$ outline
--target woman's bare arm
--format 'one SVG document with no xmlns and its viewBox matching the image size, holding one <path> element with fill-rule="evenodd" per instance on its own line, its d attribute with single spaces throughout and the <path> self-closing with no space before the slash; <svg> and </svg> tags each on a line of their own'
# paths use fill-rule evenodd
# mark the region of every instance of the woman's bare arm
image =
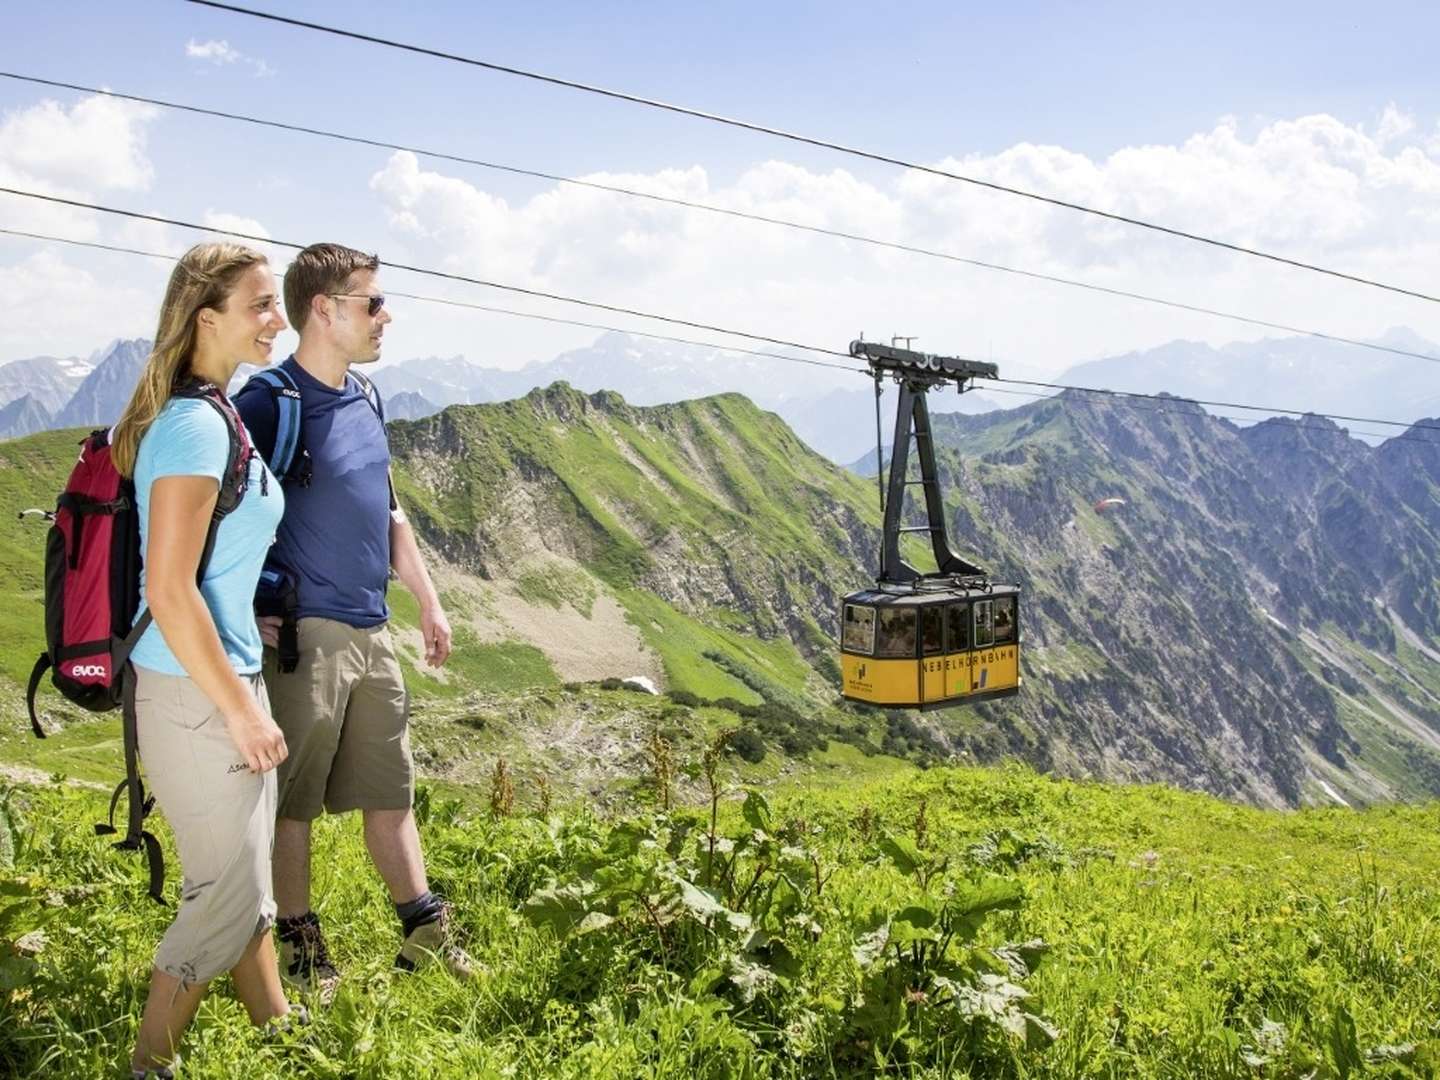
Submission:
<svg viewBox="0 0 1440 1080">
<path fill-rule="evenodd" d="M 212 478 L 201 476 L 168 476 L 155 479 L 150 492 L 148 536 L 145 554 L 146 601 L 168 646 L 188 675 L 221 711 L 231 736 L 252 770 L 261 773 L 280 764 L 287 754 L 283 735 L 230 665 L 209 610 L 195 580 L 211 517 L 218 497 L 218 483 Z"/>
</svg>

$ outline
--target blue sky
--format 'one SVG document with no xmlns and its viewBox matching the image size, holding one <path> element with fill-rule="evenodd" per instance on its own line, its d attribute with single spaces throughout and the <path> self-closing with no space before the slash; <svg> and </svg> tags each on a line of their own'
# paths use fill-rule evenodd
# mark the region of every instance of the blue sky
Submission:
<svg viewBox="0 0 1440 1080">
<path fill-rule="evenodd" d="M 1307 3 L 841 4 L 424 4 L 402 14 L 393 3 L 271 4 L 286 13 L 684 103 L 929 162 L 969 163 L 978 173 L 1171 221 L 1425 287 L 1440 172 L 1440 89 L 1432 56 L 1440 5 Z M 1255 335 L 1241 327 L 1140 309 L 821 241 L 796 246 L 759 226 L 717 228 L 673 210 L 639 216 L 607 196 L 580 202 L 541 183 L 421 160 L 411 169 L 385 152 L 169 114 L 131 118 L 130 160 L 139 154 L 149 177 L 122 184 L 101 148 L 87 178 L 72 154 L 39 152 L 83 131 L 60 121 L 55 137 L 36 134 L 46 99 L 72 111 L 81 96 L 0 81 L 0 173 L 59 191 L 193 219 L 208 213 L 255 220 L 277 238 L 346 240 L 393 257 L 805 339 L 843 342 L 859 330 L 918 332 L 929 348 L 997 354 L 1035 375 L 1102 354 L 1184 336 L 1220 341 Z M 889 169 L 685 118 L 168 0 L 128 4 L 60 3 L 8 11 L 0 67 L 483 157 L 566 174 L 619 173 L 665 190 L 1027 266 L 1364 337 L 1402 323 L 1440 340 L 1440 320 L 1423 305 L 1176 247 L 1176 242 L 1060 219 L 1001 196 L 934 189 Z M 149 332 L 163 270 L 117 256 L 41 252 L 38 244 L 0 238 L 0 285 L 28 284 L 49 298 L 0 332 L 0 361 L 44 351 L 87 352 L 113 335 Z M 457 352 L 512 367 L 594 336 L 418 307 L 395 324 L 389 358 Z M 48 223 L 68 235 L 182 247 L 193 238 L 179 230 L 130 231 L 73 217 Z M 393 277 L 387 286 L 495 303 L 496 295 Z M 0 226 L 38 221 L 30 208 L 0 197 Z M 1299 134 L 1285 125 L 1324 116 Z"/>
</svg>

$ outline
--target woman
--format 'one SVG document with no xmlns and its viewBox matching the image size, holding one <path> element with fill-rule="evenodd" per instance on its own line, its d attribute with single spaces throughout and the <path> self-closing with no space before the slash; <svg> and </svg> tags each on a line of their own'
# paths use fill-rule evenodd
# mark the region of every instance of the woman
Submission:
<svg viewBox="0 0 1440 1080">
<path fill-rule="evenodd" d="M 170 276 L 152 352 L 111 439 L 116 468 L 134 479 L 144 561 L 140 586 L 154 620 L 133 650 L 138 745 L 149 785 L 174 833 L 184 876 L 178 913 L 160 943 L 131 1064 L 134 1077 L 168 1077 L 181 1034 L 194 1015 L 209 980 L 227 969 L 253 1024 L 273 1023 L 288 1013 L 269 931 L 274 918 L 270 866 L 276 804 L 275 767 L 287 756 L 283 734 L 273 722 L 260 676 L 262 645 L 252 612 L 252 599 L 266 550 L 284 511 L 282 490 L 258 455 L 251 456 L 242 500 L 220 523 L 203 581 L 197 586 L 197 572 L 232 441 L 226 419 L 210 401 L 175 394 L 196 381 L 226 387 L 239 364 L 268 365 L 276 334 L 285 329 L 275 281 L 263 254 L 233 243 L 208 243 L 195 246 L 181 258 Z"/>
</svg>

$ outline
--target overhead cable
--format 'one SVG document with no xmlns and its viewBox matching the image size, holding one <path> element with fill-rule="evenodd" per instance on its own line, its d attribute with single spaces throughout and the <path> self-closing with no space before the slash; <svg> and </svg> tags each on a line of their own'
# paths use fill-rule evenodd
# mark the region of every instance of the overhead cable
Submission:
<svg viewBox="0 0 1440 1080">
<path fill-rule="evenodd" d="M 386 289 L 387 296 L 549 323 L 624 334 L 647 339 L 715 349 L 725 352 L 810 365 L 815 364 L 870 377 L 869 369 L 816 361 L 808 358 L 745 348 L 729 344 L 686 338 L 629 328 L 591 322 L 441 297 L 410 293 Z M 0 234 L 85 248 L 132 255 L 172 262 L 180 257 L 179 253 L 166 253 L 1 227 Z M 1050 395 L 1033 394 L 1036 398 Z"/>
<path fill-rule="evenodd" d="M 1349 437 L 1362 436 L 1376 439 L 1414 441 L 1440 446 L 1440 440 L 1417 435 L 1401 434 L 1342 428 L 1332 424 L 1307 423 L 1303 417 L 1313 417 L 1317 419 L 1333 419 L 1325 414 L 1304 413 L 1301 419 L 1287 419 L 1283 422 L 1293 427 Z M 1143 404 L 1137 401 L 1114 397 L 1107 399 L 1106 404 L 1131 410 L 1173 415 L 1196 415 L 1195 411 L 1175 407 L 1181 405 L 1194 404 L 1190 399 L 1170 398 L 1168 407 L 1163 404 Z M 1033 391 L 1019 391 L 986 386 L 981 388 L 981 392 L 1023 397 L 1043 401 L 1059 400 L 1060 394 L 1049 394 Z M 1261 422 L 1252 416 L 1234 416 L 1216 412 L 1200 414 L 1211 418 L 1255 424 Z M 1420 424 L 1402 425 L 1408 429 L 1440 431 L 1440 426 Z M 1067 387 L 1071 391 L 1088 392 L 1083 388 Z M 1088 391 L 1089 393 L 1105 395 L 1108 391 Z M 1388 421 L 1378 421 L 1378 423 L 1395 423 Z"/>
<path fill-rule="evenodd" d="M 782 139 L 956 181 L 1179 238 L 1410 297 L 1440 303 L 1440 297 L 1258 249 L 1102 209 L 848 145 L 635 94 L 342 28 L 213 0 L 185 0 L 193 4 L 497 72 L 777 137 Z"/>
<path fill-rule="evenodd" d="M 1440 430 L 1440 425 L 1378 419 L 1256 405 L 1201 400 L 1167 394 L 1142 393 L 1001 377 L 974 388 L 997 393 L 1008 392 L 988 385 L 992 381 L 1011 385 L 1035 387 L 1126 400 L 1150 400 L 1173 409 L 1178 405 L 1208 406 L 1308 418 L 1315 418 L 1419 430 Z M 825 367 L 870 376 L 868 369 L 840 364 L 658 334 L 449 299 L 392 291 L 388 295 L 505 315 L 621 333 Z M 698 326 L 731 336 L 769 341 L 776 340 L 738 330 L 688 322 L 653 313 L 642 313 L 557 294 L 544 293 L 387 261 L 385 267 L 525 293 L 585 306 L 639 315 L 648 319 Z M 88 204 L 62 198 L 0 187 L 0 193 L 17 194 L 84 208 L 155 221 L 197 231 L 239 238 L 298 250 L 301 245 L 202 224 Z M 0 227 L 0 233 L 159 259 L 173 259 L 172 255 Z M 849 358 L 847 353 L 795 342 L 782 342 L 790 347 Z M 1043 393 L 1023 396 L 1051 397 Z"/>
<path fill-rule="evenodd" d="M 753 333 L 732 330 L 706 323 L 629 308 L 430 268 L 419 267 L 387 260 L 385 265 L 391 269 L 601 310 L 718 333 L 754 341 L 849 359 L 848 353 Z M 202 232 L 229 236 L 253 242 L 300 250 L 307 245 L 168 217 L 101 205 L 44 193 L 0 186 L 0 193 L 29 198 L 132 219 L 149 221 Z M 851 365 L 805 360 L 814 365 L 851 371 L 858 370 Z"/>
<path fill-rule="evenodd" d="M 648 191 L 368 137 L 162 99 L 0 70 L 0 78 L 102 96 L 191 114 L 222 119 L 373 148 L 407 152 L 419 156 L 679 207 L 848 241 L 1141 302 L 1399 356 L 1440 363 L 1440 356 L 1394 347 L 1152 295 L 983 260 L 938 249 L 924 247 Z"/>
<path fill-rule="evenodd" d="M 1089 394 L 1124 398 L 1153 400 L 1174 404 L 1183 403 L 1217 408 L 1234 409 L 1291 416 L 1321 416 L 1332 420 L 1408 428 L 1418 426 L 1440 428 L 1434 425 L 1417 425 L 1401 421 L 1381 420 L 1335 414 L 1323 414 L 1308 410 L 1297 410 L 1277 407 L 1208 400 L 1175 395 L 1166 395 L 1085 387 L 1031 380 L 1001 378 L 996 381 L 1012 384 L 1046 388 L 1059 391 L 1074 390 Z"/>
</svg>

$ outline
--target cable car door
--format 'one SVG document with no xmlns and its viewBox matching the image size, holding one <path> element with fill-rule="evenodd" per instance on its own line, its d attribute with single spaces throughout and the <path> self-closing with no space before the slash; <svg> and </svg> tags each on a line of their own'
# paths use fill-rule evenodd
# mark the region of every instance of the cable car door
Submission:
<svg viewBox="0 0 1440 1080">
<path fill-rule="evenodd" d="M 921 704 L 940 701 L 946 698 L 946 658 L 944 654 L 944 610 L 939 604 L 921 608 Z"/>
</svg>

